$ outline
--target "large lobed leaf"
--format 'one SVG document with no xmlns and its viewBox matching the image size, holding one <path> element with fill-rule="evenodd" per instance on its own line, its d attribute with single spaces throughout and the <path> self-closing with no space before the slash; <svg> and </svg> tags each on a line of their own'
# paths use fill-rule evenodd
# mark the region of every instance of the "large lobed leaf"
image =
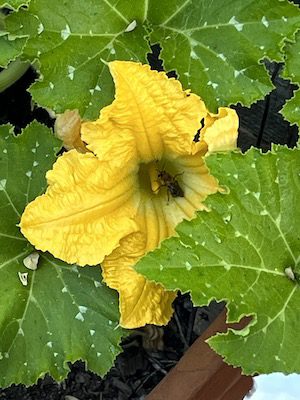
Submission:
<svg viewBox="0 0 300 400">
<path fill-rule="evenodd" d="M 300 32 L 298 32 L 296 36 L 296 41 L 293 43 L 289 43 L 285 46 L 286 62 L 283 72 L 284 77 L 291 80 L 291 82 L 298 84 L 300 87 L 300 72 L 299 68 L 300 54 Z M 288 101 L 283 108 L 282 113 L 285 118 L 293 124 L 295 123 L 300 127 L 300 89 L 297 89 L 295 93 L 293 98 Z"/>
<path fill-rule="evenodd" d="M 206 204 L 211 208 L 211 212 L 200 212 L 194 220 L 180 224 L 177 229 L 178 237 L 166 240 L 159 249 L 145 256 L 137 265 L 137 270 L 153 280 L 163 283 L 166 288 L 191 292 L 194 303 L 200 305 L 208 304 L 211 299 L 226 300 L 228 309 L 228 321 L 233 322 L 246 315 L 252 316 L 252 323 L 242 331 L 230 330 L 226 335 L 219 335 L 210 340 L 210 345 L 231 364 L 242 366 L 244 372 L 248 374 L 281 371 L 287 373 L 300 372 L 300 322 L 299 317 L 300 295 L 299 280 L 292 281 L 285 274 L 285 269 L 291 267 L 298 277 L 300 266 L 300 210 L 298 202 L 300 193 L 300 150 L 276 147 L 275 151 L 263 155 L 258 150 L 252 149 L 245 155 L 238 153 L 212 155 L 207 160 L 212 173 L 230 189 L 230 193 L 210 196 Z"/>
<path fill-rule="evenodd" d="M 82 268 L 66 264 L 45 253 L 41 255 L 37 271 L 30 271 L 23 266 L 23 259 L 34 250 L 21 234 L 17 225 L 25 205 L 43 191 L 46 185 L 45 172 L 50 169 L 55 159 L 55 152 L 58 148 L 59 142 L 44 125 L 33 123 L 22 135 L 15 137 L 8 126 L 0 127 L 0 278 L 0 387 L 20 382 L 27 384 L 33 384 L 38 377 L 48 372 L 57 380 L 63 379 L 68 372 L 67 361 L 86 360 L 90 369 L 103 374 L 110 368 L 119 349 L 118 345 L 122 331 L 117 326 L 119 318 L 117 297 L 114 292 L 101 284 L 99 267 Z M 28 286 L 23 286 L 19 278 L 19 272 L 28 272 Z"/>
<path fill-rule="evenodd" d="M 291 38 L 300 25 L 300 14 L 298 8 L 285 1 L 271 0 L 233 0 L 225 2 L 218 0 L 173 0 L 165 3 L 164 7 L 158 7 L 155 1 L 150 2 L 148 18 L 153 25 L 152 42 L 160 42 L 163 48 L 162 54 L 167 70 L 175 68 L 179 74 L 181 81 L 185 87 L 190 88 L 201 96 L 211 110 L 216 110 L 218 106 L 232 104 L 239 102 L 245 105 L 249 105 L 266 94 L 273 88 L 267 73 L 259 63 L 262 59 L 267 58 L 278 61 L 282 60 L 281 48 L 285 37 Z"/>
<path fill-rule="evenodd" d="M 7 29 L 18 38 L 29 37 L 22 57 L 32 60 L 38 59 L 40 63 L 41 81 L 34 84 L 31 91 L 36 101 L 40 104 L 61 112 L 68 108 L 78 108 L 85 118 L 96 118 L 101 107 L 111 102 L 113 95 L 112 79 L 104 62 L 116 59 L 145 61 L 145 56 L 149 48 L 145 27 L 152 42 L 158 42 L 163 46 L 162 56 L 167 70 L 176 69 L 183 85 L 201 96 L 212 111 L 218 106 L 239 102 L 248 105 L 262 97 L 273 88 L 267 73 L 259 62 L 264 58 L 282 60 L 281 48 L 285 38 L 291 39 L 300 24 L 300 12 L 296 7 L 286 1 L 276 0 L 231 0 L 225 4 L 219 0 L 170 0 L 158 3 L 154 0 L 138 0 L 134 2 L 123 0 L 88 0 L 82 3 L 75 0 L 58 1 L 31 0 L 28 11 L 21 10 L 7 18 Z"/>
</svg>

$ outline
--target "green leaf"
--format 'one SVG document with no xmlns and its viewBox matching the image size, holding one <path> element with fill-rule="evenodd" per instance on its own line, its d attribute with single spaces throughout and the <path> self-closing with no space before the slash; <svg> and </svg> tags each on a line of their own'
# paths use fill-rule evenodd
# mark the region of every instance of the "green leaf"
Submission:
<svg viewBox="0 0 300 400">
<path fill-rule="evenodd" d="M 26 6 L 29 4 L 30 0 L 7 0 L 9 1 L 0 2 L 0 8 L 7 7 L 14 10 L 18 10 L 21 6 Z"/>
<path fill-rule="evenodd" d="M 7 66 L 10 62 L 14 60 L 21 54 L 27 39 L 25 38 L 18 38 L 10 39 L 9 36 L 1 36 L 1 33 L 0 36 L 0 67 L 3 68 L 7 67 Z"/>
<path fill-rule="evenodd" d="M 137 60 L 146 61 L 145 56 L 150 47 L 144 38 L 145 32 L 140 21 L 133 31 L 125 32 L 134 20 L 142 21 L 143 15 L 143 0 L 137 0 L 134 5 L 125 0 L 118 1 L 118 5 L 105 0 L 89 0 L 82 2 L 71 0 L 63 1 L 53 0 L 50 4 L 48 0 L 31 1 L 28 11 L 21 11 L 12 15 L 7 24 L 10 31 L 17 35 L 25 34 L 29 37 L 25 51 L 24 57 L 31 60 L 38 58 L 43 79 L 32 86 L 31 91 L 35 100 L 41 105 L 50 107 L 57 112 L 62 112 L 67 108 L 71 109 L 78 108 L 85 118 L 97 117 L 101 107 L 111 102 L 114 92 L 113 82 L 107 66 L 105 62 L 116 59 L 121 60 Z"/>
<path fill-rule="evenodd" d="M 202 97 L 210 110 L 216 110 L 218 106 L 233 104 L 239 102 L 247 106 L 265 96 L 273 87 L 267 73 L 259 62 L 265 58 L 278 61 L 282 60 L 281 48 L 285 37 L 292 38 L 300 23 L 300 13 L 297 7 L 285 1 L 271 0 L 249 0 L 243 1 L 235 0 L 224 3 L 217 0 L 206 1 L 202 0 L 175 0 L 163 3 L 159 8 L 154 1 L 150 2 L 148 18 L 153 24 L 153 32 L 150 37 L 152 42 L 158 42 L 163 46 L 162 57 L 167 70 L 175 68 L 183 85 Z"/>
<path fill-rule="evenodd" d="M 285 1 L 271 0 L 233 0 L 224 4 L 218 0 L 171 0 L 158 4 L 153 0 L 138 0 L 133 3 L 125 0 L 88 0 L 82 3 L 74 0 L 58 1 L 35 0 L 30 3 L 28 11 L 21 10 L 7 18 L 7 27 L 10 33 L 19 36 L 27 36 L 28 40 L 23 56 L 27 60 L 39 59 L 41 80 L 32 86 L 31 91 L 37 103 L 51 108 L 58 112 L 62 112 L 66 109 L 78 108 L 84 118 L 94 118 L 98 116 L 100 108 L 112 101 L 114 92 L 112 80 L 105 62 L 117 59 L 146 61 L 145 55 L 149 51 L 148 40 L 149 35 L 152 42 L 158 42 L 163 46 L 162 57 L 167 70 L 176 69 L 185 88 L 189 88 L 202 97 L 213 112 L 219 106 L 240 102 L 249 105 L 269 92 L 273 87 L 265 68 L 259 63 L 265 58 L 282 61 L 281 49 L 285 38 L 292 39 L 300 23 L 300 13 L 297 7 Z"/>
<path fill-rule="evenodd" d="M 228 320 L 233 323 L 245 315 L 252 315 L 252 324 L 242 331 L 231 331 L 226 335 L 219 335 L 210 340 L 209 344 L 231 364 L 241 366 L 246 374 L 280 371 L 287 373 L 300 372 L 300 321 L 298 317 L 300 302 L 299 274 L 300 270 L 300 210 L 298 202 L 300 191 L 300 149 L 291 150 L 285 147 L 274 147 L 275 151 L 263 154 L 253 148 L 245 155 L 238 153 L 213 155 L 208 157 L 207 162 L 213 175 L 230 189 L 230 193 L 210 196 L 206 202 L 211 211 L 198 213 L 196 218 L 189 222 L 185 221 L 177 227 L 178 236 L 164 241 L 159 249 L 145 256 L 137 265 L 136 269 L 151 279 L 163 283 L 167 289 L 178 289 L 191 292 L 194 303 L 198 305 L 208 304 L 211 299 L 226 300 L 228 309 Z M 296 278 L 294 282 L 284 274 L 287 267 L 293 268 Z"/>
<path fill-rule="evenodd" d="M 46 253 L 41 253 L 37 271 L 27 270 L 23 264 L 24 258 L 35 250 L 21 234 L 17 225 L 26 203 L 44 191 L 46 185 L 45 172 L 50 169 L 55 159 L 55 155 L 60 143 L 45 126 L 33 122 L 20 136 L 15 137 L 8 126 L 0 128 L 0 226 L 0 292 L 1 296 L 0 309 L 0 386 L 7 386 L 13 383 L 33 384 L 38 378 L 48 372 L 57 380 L 63 379 L 68 373 L 67 361 L 85 360 L 89 368 L 101 374 L 105 374 L 111 366 L 116 355 L 119 351 L 119 343 L 122 332 L 117 326 L 119 318 L 117 297 L 115 292 L 100 283 L 100 271 L 98 267 L 81 268 L 69 265 L 55 259 Z M 20 281 L 19 273 L 28 272 L 28 285 L 24 286 Z"/>
<path fill-rule="evenodd" d="M 296 36 L 296 41 L 293 43 L 288 43 L 284 48 L 286 56 L 286 62 L 285 67 L 283 71 L 283 77 L 289 79 L 293 83 L 300 85 L 300 73 L 299 69 L 300 57 L 300 31 Z M 287 102 L 283 108 L 282 113 L 285 119 L 289 120 L 292 124 L 296 123 L 300 127 L 300 90 L 298 89 L 295 93 L 293 98 L 287 101 Z"/>
</svg>

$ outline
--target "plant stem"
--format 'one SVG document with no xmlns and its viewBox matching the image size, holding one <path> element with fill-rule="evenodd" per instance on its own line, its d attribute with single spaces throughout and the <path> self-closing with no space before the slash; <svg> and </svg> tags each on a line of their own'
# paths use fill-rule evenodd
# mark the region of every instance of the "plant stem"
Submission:
<svg viewBox="0 0 300 400">
<path fill-rule="evenodd" d="M 11 62 L 6 69 L 3 69 L 0 73 L 0 93 L 7 89 L 9 87 L 19 79 L 27 70 L 30 66 L 30 62 L 21 62 L 20 60 L 16 60 L 16 61 Z"/>
</svg>

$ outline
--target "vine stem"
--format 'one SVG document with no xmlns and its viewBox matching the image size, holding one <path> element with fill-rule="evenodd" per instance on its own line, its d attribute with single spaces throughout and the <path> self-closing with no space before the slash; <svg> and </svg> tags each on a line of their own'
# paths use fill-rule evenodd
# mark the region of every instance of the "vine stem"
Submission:
<svg viewBox="0 0 300 400">
<path fill-rule="evenodd" d="M 20 77 L 24 75 L 24 74 L 30 66 L 30 62 L 23 62 L 19 60 L 15 60 L 9 64 L 7 68 L 3 69 L 0 73 L 0 93 L 7 89 L 9 87 L 17 81 Z"/>
</svg>

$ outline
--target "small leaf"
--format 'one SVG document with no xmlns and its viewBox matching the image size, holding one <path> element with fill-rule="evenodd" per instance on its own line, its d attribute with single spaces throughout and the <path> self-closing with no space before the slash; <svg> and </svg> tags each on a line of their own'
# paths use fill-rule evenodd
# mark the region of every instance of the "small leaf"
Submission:
<svg viewBox="0 0 300 400">
<path fill-rule="evenodd" d="M 1 31 L 0 33 L 0 67 L 2 68 L 6 68 L 9 63 L 9 62 L 14 60 L 21 54 L 27 39 L 25 38 L 12 38 L 12 40 L 9 36 L 5 35 L 1 36 Z"/>
<path fill-rule="evenodd" d="M 283 71 L 283 77 L 289 79 L 293 83 L 300 85 L 300 75 L 299 66 L 300 56 L 299 58 L 300 50 L 300 31 L 296 36 L 296 41 L 293 43 L 288 43 L 284 48 L 286 56 L 286 62 L 285 67 Z M 287 101 L 283 108 L 282 113 L 285 119 L 289 120 L 292 124 L 296 123 L 300 127 L 300 89 L 297 89 L 295 93 L 293 98 Z"/>
<path fill-rule="evenodd" d="M 20 233 L 18 226 L 21 214 L 26 204 L 44 191 L 46 185 L 45 172 L 51 168 L 60 143 L 45 126 L 33 122 L 21 135 L 16 137 L 10 132 L 10 128 L 6 126 L 0 128 L 0 290 L 1 297 L 0 308 L 0 386 L 7 386 L 13 383 L 33 384 L 41 376 L 48 372 L 57 380 L 63 379 L 68 373 L 67 361 L 85 360 L 89 368 L 101 374 L 105 374 L 111 366 L 116 355 L 119 351 L 119 343 L 122 332 L 117 326 L 119 318 L 117 297 L 113 291 L 101 284 L 99 267 L 82 268 L 69 265 L 55 259 L 46 253 L 40 253 L 37 270 L 31 271 L 24 266 L 23 260 L 35 251 Z M 19 280 L 27 273 L 27 286 Z"/>
<path fill-rule="evenodd" d="M 245 156 L 239 153 L 211 155 L 206 159 L 213 175 L 217 176 L 221 183 L 228 186 L 230 193 L 210 196 L 205 204 L 211 208 L 211 212 L 200 212 L 194 220 L 180 224 L 177 229 L 178 237 L 166 240 L 159 249 L 145 256 L 137 265 L 137 270 L 153 280 L 163 283 L 167 289 L 179 289 L 183 291 L 191 291 L 193 301 L 198 305 L 208 304 L 211 299 L 226 300 L 228 309 L 228 320 L 233 323 L 245 315 L 252 315 L 252 324 L 242 331 L 231 331 L 226 335 L 219 335 L 210 340 L 211 346 L 231 364 L 241 366 L 246 374 L 280 371 L 285 373 L 300 372 L 300 322 L 298 316 L 300 301 L 300 293 L 299 280 L 293 281 L 286 276 L 285 269 L 291 267 L 296 277 L 299 272 L 300 248 L 300 210 L 298 203 L 300 192 L 300 149 L 291 150 L 285 147 L 277 146 L 275 151 L 263 155 L 258 150 L 252 149 Z"/>
<path fill-rule="evenodd" d="M 22 6 L 26 6 L 29 4 L 30 0 L 9 0 L 5 1 L 1 1 L 0 4 L 0 8 L 7 7 L 12 9 L 16 11 L 17 10 Z"/>
</svg>

